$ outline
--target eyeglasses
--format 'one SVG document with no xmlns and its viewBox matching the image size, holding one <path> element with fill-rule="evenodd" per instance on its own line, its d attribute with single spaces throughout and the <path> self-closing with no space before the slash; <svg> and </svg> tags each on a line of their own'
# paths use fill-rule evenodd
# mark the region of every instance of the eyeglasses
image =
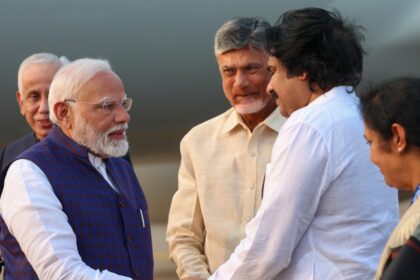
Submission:
<svg viewBox="0 0 420 280">
<path fill-rule="evenodd" d="M 112 113 L 113 112 L 118 108 L 116 107 L 122 106 L 125 111 L 127 112 L 131 109 L 133 100 L 131 99 L 133 98 L 125 98 L 121 101 L 118 101 L 112 98 L 107 98 L 106 96 L 101 102 L 95 103 L 87 102 L 71 99 L 65 99 L 64 102 L 69 102 L 87 104 L 93 105 L 97 108 L 101 109 L 103 113 L 107 115 Z"/>
</svg>

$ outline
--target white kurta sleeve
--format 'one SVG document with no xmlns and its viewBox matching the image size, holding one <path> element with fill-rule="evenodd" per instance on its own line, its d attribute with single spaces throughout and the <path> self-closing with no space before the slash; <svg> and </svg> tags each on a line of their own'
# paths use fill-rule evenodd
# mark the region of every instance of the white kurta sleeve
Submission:
<svg viewBox="0 0 420 280">
<path fill-rule="evenodd" d="M 280 133 L 273 148 L 271 163 L 267 165 L 264 195 L 262 204 L 255 218 L 250 221 L 246 228 L 246 236 L 235 249 L 228 261 L 215 272 L 210 279 L 269 279 L 275 276 L 288 266 L 295 248 L 310 224 L 317 210 L 322 194 L 330 184 L 332 175 L 327 148 L 322 138 L 314 128 L 305 124 L 298 123 L 284 128 Z"/>
<path fill-rule="evenodd" d="M 4 189 L 0 201 L 0 213 L 10 232 L 16 239 L 25 255 L 40 279 L 131 279 L 124 276 L 120 276 L 111 272 L 95 270 L 87 266 L 82 260 L 77 250 L 76 237 L 63 210 L 60 202 L 54 193 L 52 187 L 44 173 L 32 162 L 22 159 L 14 162 L 9 169 L 5 179 Z"/>
</svg>

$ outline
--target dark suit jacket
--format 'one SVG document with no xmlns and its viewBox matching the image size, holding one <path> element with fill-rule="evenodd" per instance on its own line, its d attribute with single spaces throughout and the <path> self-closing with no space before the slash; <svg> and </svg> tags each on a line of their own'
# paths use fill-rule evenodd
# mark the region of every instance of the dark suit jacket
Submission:
<svg viewBox="0 0 420 280">
<path fill-rule="evenodd" d="M 34 134 L 35 133 L 29 133 L 24 136 L 16 140 L 10 144 L 8 145 L 1 151 L 0 156 L 0 170 L 2 170 L 7 166 L 21 153 L 26 150 L 30 147 L 34 145 L 38 142 Z"/>
</svg>

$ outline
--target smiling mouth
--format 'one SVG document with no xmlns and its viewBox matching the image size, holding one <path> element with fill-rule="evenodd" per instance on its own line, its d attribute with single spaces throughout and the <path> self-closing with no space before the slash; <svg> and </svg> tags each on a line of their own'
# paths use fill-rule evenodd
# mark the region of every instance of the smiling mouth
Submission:
<svg viewBox="0 0 420 280">
<path fill-rule="evenodd" d="M 41 126 L 43 128 L 48 129 L 52 127 L 52 122 L 49 120 L 39 120 L 38 122 Z"/>
<path fill-rule="evenodd" d="M 238 101 L 246 101 L 250 99 L 256 99 L 258 96 L 258 94 L 254 93 L 250 93 L 248 94 L 240 95 L 236 95 L 234 99 Z"/>
<path fill-rule="evenodd" d="M 109 138 L 110 136 L 111 138 L 116 140 L 125 139 L 125 130 L 118 130 L 108 134 Z"/>
</svg>

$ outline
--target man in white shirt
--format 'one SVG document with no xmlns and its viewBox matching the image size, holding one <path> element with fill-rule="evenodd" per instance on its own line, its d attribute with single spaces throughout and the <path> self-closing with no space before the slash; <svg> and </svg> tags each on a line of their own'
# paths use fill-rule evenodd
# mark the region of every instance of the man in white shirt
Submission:
<svg viewBox="0 0 420 280">
<path fill-rule="evenodd" d="M 226 263 L 219 267 L 210 279 L 357 279 L 372 279 L 384 244 L 398 220 L 397 192 L 385 187 L 380 171 L 369 161 L 369 148 L 363 138 L 363 123 L 359 115 L 354 88 L 359 84 L 362 74 L 363 59 L 362 36 L 358 29 L 342 20 L 339 14 L 316 8 L 306 8 L 285 13 L 267 33 L 268 43 L 267 49 L 271 55 L 268 65 L 272 75 L 267 91 L 274 95 L 282 115 L 289 118 L 280 131 L 273 148 L 271 162 L 267 165 L 264 196 L 261 206 L 255 218 L 249 222 L 246 228 L 246 238 L 242 240 Z"/>
<path fill-rule="evenodd" d="M 265 19 L 254 17 L 238 17 L 225 22 L 217 31 L 215 37 L 215 53 L 221 76 L 225 95 L 233 108 L 191 129 L 181 142 L 181 162 L 178 178 L 178 189 L 173 198 L 169 216 L 167 238 L 171 257 L 177 265 L 177 273 L 180 279 L 206 279 L 228 258 L 238 243 L 245 235 L 245 224 L 255 216 L 261 202 L 265 167 L 270 158 L 273 143 L 284 120 L 276 109 L 275 101 L 265 92 L 270 76 L 267 69 L 268 55 L 265 49 L 265 31 L 270 25 Z"/>
</svg>

